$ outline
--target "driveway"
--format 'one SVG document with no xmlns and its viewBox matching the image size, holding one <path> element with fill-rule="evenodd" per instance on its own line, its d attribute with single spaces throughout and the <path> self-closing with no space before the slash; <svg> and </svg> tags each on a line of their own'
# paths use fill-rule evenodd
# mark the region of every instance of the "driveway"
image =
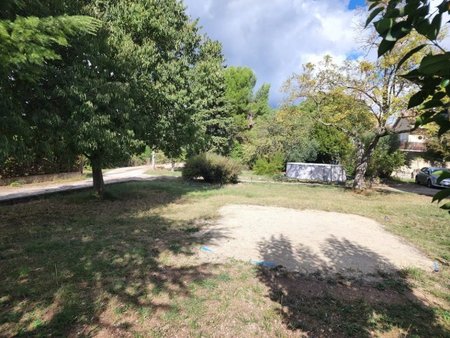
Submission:
<svg viewBox="0 0 450 338">
<path fill-rule="evenodd" d="M 391 183 L 387 185 L 381 185 L 377 188 L 384 190 L 396 192 L 401 192 L 412 193 L 420 195 L 429 196 L 434 196 L 437 192 L 441 191 L 437 188 L 429 188 L 423 185 L 416 184 L 412 183 Z"/>
<path fill-rule="evenodd" d="M 49 183 L 45 185 L 33 186 L 25 186 L 13 188 L 0 188 L 0 202 L 10 201 L 18 199 L 22 199 L 51 193 L 82 189 L 92 187 L 92 178 L 68 183 L 67 182 L 61 183 Z M 144 173 L 152 167 L 148 166 L 139 166 L 137 167 L 128 167 L 112 169 L 104 172 L 104 180 L 105 184 L 124 182 L 138 180 L 145 180 L 154 179 L 155 176 L 151 176 Z"/>
</svg>

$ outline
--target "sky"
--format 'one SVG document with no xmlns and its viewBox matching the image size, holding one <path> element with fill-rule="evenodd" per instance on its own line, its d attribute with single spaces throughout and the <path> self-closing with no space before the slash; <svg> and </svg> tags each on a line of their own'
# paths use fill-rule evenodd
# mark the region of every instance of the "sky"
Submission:
<svg viewBox="0 0 450 338">
<path fill-rule="evenodd" d="M 203 32 L 213 39 L 218 40 L 222 43 L 227 66 L 247 66 L 253 69 L 258 80 L 257 87 L 264 83 L 271 83 L 270 103 L 274 107 L 281 103 L 284 96 L 280 90 L 284 81 L 295 72 L 299 72 L 303 63 L 319 61 L 326 54 L 333 56 L 337 61 L 356 58 L 363 54 L 358 48 L 358 31 L 354 28 L 364 6 L 365 0 L 201 0 L 184 0 L 189 15 L 194 19 L 198 19 Z"/>
</svg>

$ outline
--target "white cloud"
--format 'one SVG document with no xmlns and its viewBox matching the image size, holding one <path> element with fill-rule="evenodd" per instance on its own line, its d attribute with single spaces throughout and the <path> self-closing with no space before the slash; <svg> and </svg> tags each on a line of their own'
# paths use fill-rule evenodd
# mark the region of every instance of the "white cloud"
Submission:
<svg viewBox="0 0 450 338">
<path fill-rule="evenodd" d="M 359 33 L 355 30 L 356 12 L 348 10 L 348 0 L 210 0 L 203 1 L 194 0 L 185 0 L 188 12 L 192 18 L 199 18 L 203 31 L 212 38 L 222 42 L 226 59 L 228 65 L 248 66 L 254 70 L 258 79 L 258 85 L 267 82 L 272 85 L 271 100 L 272 104 L 280 103 L 282 96 L 280 89 L 281 85 L 292 73 L 300 70 L 302 64 L 311 61 L 318 61 L 324 54 L 329 54 L 338 60 L 343 60 L 358 48 L 357 37 Z"/>
</svg>

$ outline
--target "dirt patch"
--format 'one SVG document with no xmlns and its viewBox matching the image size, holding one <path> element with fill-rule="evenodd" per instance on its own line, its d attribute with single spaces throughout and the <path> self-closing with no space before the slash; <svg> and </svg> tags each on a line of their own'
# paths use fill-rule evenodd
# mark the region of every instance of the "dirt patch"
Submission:
<svg viewBox="0 0 450 338">
<path fill-rule="evenodd" d="M 231 258 L 247 261 L 271 267 L 280 265 L 291 271 L 297 271 L 303 273 L 314 273 L 318 271 L 325 273 L 338 273 L 346 275 L 373 274 L 383 271 L 389 272 L 410 267 L 420 268 L 427 271 L 431 271 L 433 264 L 431 260 L 400 238 L 389 233 L 378 223 L 373 220 L 356 215 L 310 210 L 302 211 L 284 208 L 247 205 L 227 205 L 220 210 L 221 217 L 216 225 L 200 233 L 199 236 L 208 236 L 212 232 L 221 231 L 221 238 L 209 240 L 207 246 L 200 250 L 199 256 L 205 261 L 220 261 Z"/>
</svg>

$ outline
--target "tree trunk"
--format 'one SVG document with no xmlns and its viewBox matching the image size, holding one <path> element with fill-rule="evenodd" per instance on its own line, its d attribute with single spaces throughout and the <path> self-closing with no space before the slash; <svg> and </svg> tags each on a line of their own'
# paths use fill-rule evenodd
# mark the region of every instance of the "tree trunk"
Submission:
<svg viewBox="0 0 450 338">
<path fill-rule="evenodd" d="M 370 143 L 366 150 L 362 142 L 359 142 L 358 145 L 357 165 L 355 171 L 355 176 L 353 184 L 353 189 L 361 191 L 365 188 L 365 176 L 371 156 L 379 141 L 381 136 L 377 135 Z"/>
<path fill-rule="evenodd" d="M 104 182 L 103 178 L 102 169 L 100 163 L 96 161 L 91 161 L 92 166 L 93 186 L 96 193 L 100 198 L 102 198 L 104 194 Z"/>
</svg>

